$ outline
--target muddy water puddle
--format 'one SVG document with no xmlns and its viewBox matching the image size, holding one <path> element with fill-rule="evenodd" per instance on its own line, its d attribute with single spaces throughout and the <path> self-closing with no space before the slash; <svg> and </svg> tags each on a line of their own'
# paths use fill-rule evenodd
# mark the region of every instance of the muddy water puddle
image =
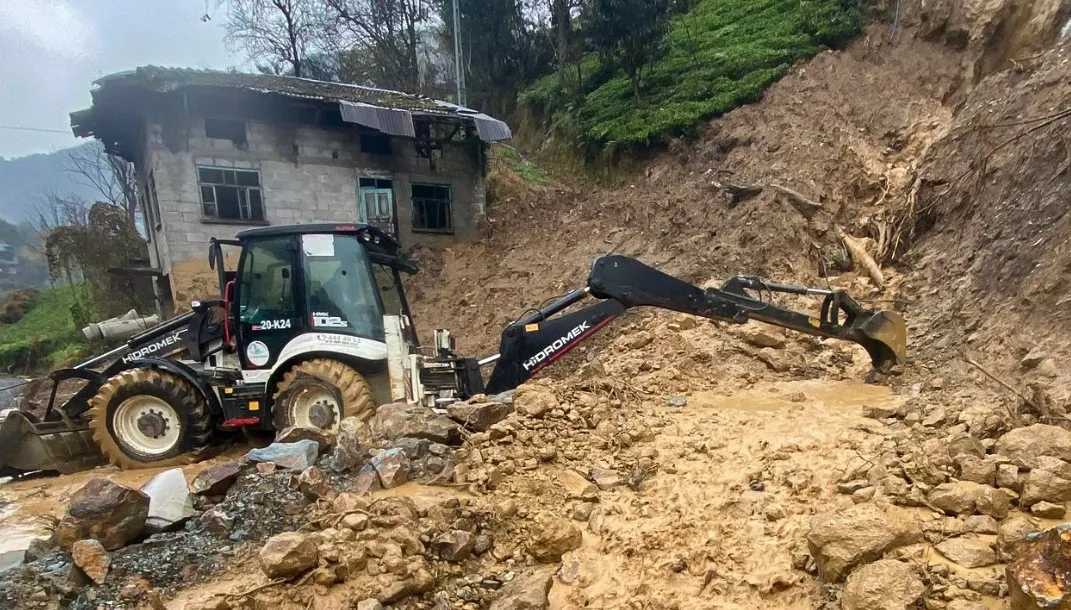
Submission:
<svg viewBox="0 0 1071 610">
<path fill-rule="evenodd" d="M 894 395 L 889 387 L 867 384 L 856 381 L 836 381 L 812 380 L 762 384 L 750 389 L 731 394 L 725 394 L 712 391 L 699 391 L 688 396 L 688 405 L 698 408 L 752 412 L 777 412 L 812 407 L 847 410 L 867 406 L 895 404 L 900 398 Z"/>
</svg>

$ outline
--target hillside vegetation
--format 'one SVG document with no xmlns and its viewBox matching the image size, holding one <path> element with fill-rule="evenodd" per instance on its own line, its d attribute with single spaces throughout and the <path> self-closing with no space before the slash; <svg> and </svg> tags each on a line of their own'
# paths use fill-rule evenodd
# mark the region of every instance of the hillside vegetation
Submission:
<svg viewBox="0 0 1071 610">
<path fill-rule="evenodd" d="M 859 32 L 861 18 L 856 4 L 847 0 L 700 0 L 693 9 L 673 20 L 657 55 L 641 73 L 640 94 L 638 101 L 625 71 L 588 53 L 563 84 L 558 72 L 542 78 L 520 95 L 521 107 L 588 150 L 612 153 L 660 144 L 672 137 L 689 133 L 701 121 L 757 99 L 768 85 L 782 77 L 795 62 L 812 57 L 823 49 L 843 46 Z M 580 77 L 579 91 L 575 90 L 577 73 Z"/>
<path fill-rule="evenodd" d="M 60 286 L 42 292 L 36 296 L 23 317 L 13 324 L 0 325 L 0 370 L 5 372 L 34 370 L 63 364 L 81 355 L 86 347 L 86 342 L 73 324 L 72 309 L 78 301 L 70 286 Z"/>
</svg>

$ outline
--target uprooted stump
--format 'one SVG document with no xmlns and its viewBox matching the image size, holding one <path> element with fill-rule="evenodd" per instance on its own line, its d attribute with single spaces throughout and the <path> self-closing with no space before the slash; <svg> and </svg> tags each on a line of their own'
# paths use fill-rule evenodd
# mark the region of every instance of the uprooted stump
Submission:
<svg viewBox="0 0 1071 610">
<path fill-rule="evenodd" d="M 1009 587 L 1011 606 L 1012 610 L 1032 610 L 1036 609 L 1063 610 L 1071 609 L 1071 524 L 1064 524 L 1047 531 L 1029 535 L 1020 547 L 1016 557 L 1006 568 L 1006 576 Z"/>
</svg>

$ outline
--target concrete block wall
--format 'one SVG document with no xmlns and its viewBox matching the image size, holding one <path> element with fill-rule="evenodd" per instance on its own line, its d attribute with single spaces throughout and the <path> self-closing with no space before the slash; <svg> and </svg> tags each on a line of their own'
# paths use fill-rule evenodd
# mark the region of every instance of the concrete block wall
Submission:
<svg viewBox="0 0 1071 610">
<path fill-rule="evenodd" d="M 185 270 L 181 275 L 197 275 L 189 269 L 202 267 L 198 260 L 206 261 L 209 238 L 232 238 L 240 230 L 263 225 L 355 222 L 358 217 L 358 181 L 360 177 L 392 178 L 400 242 L 405 246 L 419 244 L 439 247 L 477 236 L 477 224 L 485 210 L 485 186 L 483 173 L 475 156 L 460 144 L 448 144 L 432 170 L 430 160 L 419 157 L 412 140 L 393 138 L 391 156 L 362 153 L 358 129 L 333 130 L 278 124 L 246 122 L 247 145 L 241 150 L 230 141 L 206 137 L 203 119 L 191 119 L 184 128 L 188 135 L 186 148 L 166 147 L 160 123 L 147 123 L 143 175 L 153 174 L 162 220 L 162 231 L 152 233 L 156 246 L 151 248 L 157 265 L 167 271 L 180 266 Z M 198 166 L 259 170 L 266 223 L 253 224 L 203 218 L 197 172 Z M 453 234 L 413 232 L 410 186 L 414 182 L 449 185 L 452 191 Z M 176 285 L 176 277 L 170 278 L 177 303 L 186 297 L 203 298 L 207 295 L 188 295 L 186 287 Z M 211 273 L 204 261 L 203 273 Z"/>
</svg>

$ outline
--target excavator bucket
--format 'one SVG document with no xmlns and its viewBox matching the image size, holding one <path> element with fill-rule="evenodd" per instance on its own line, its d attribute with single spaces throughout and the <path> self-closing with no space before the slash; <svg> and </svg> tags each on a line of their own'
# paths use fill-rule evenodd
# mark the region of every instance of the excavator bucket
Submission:
<svg viewBox="0 0 1071 610">
<path fill-rule="evenodd" d="M 91 468 L 103 463 L 103 458 L 92 438 L 88 425 L 68 420 L 40 421 L 30 413 L 13 409 L 0 414 L 3 420 L 0 424 L 0 477 L 15 476 L 32 472 L 51 471 L 67 474 Z"/>
<path fill-rule="evenodd" d="M 871 358 L 875 369 L 882 370 L 889 366 L 906 362 L 906 350 L 907 334 L 905 321 L 899 313 L 892 311 L 878 311 L 859 321 L 855 326 L 858 335 L 856 339 L 867 351 Z"/>
</svg>

